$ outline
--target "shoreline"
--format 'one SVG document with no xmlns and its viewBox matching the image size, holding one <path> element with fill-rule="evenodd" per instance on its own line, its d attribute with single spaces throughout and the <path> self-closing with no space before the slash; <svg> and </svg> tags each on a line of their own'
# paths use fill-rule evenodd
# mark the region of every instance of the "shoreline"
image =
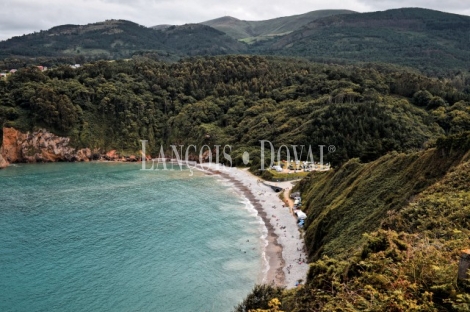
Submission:
<svg viewBox="0 0 470 312">
<path fill-rule="evenodd" d="M 305 282 L 309 266 L 307 262 L 307 255 L 305 251 L 305 245 L 300 231 L 296 222 L 296 218 L 292 215 L 291 208 L 285 204 L 285 202 L 279 198 L 279 193 L 274 192 L 270 187 L 262 183 L 260 178 L 254 175 L 246 169 L 241 169 L 234 167 L 226 167 L 215 164 L 202 163 L 192 168 L 207 174 L 220 176 L 223 179 L 233 185 L 234 189 L 241 195 L 246 198 L 257 212 L 267 230 L 266 240 L 268 244 L 264 247 L 265 259 L 269 267 L 261 283 L 294 288 L 298 280 Z M 285 190 L 292 187 L 291 182 L 279 182 L 274 184 Z M 129 163 L 129 161 L 111 160 L 96 160 L 97 163 Z M 267 268 L 263 266 L 263 272 Z"/>
<path fill-rule="evenodd" d="M 244 184 L 227 174 L 219 172 L 214 172 L 230 182 L 243 194 L 258 213 L 264 224 L 267 230 L 267 235 L 266 239 L 268 243 L 265 249 L 267 260 L 269 267 L 265 277 L 264 278 L 264 282 L 273 284 L 279 286 L 285 286 L 285 275 L 282 268 L 286 265 L 282 255 L 283 247 L 278 242 L 278 236 L 275 232 L 273 227 L 267 215 L 258 199 L 253 194 L 247 186 L 243 185 Z"/>
<path fill-rule="evenodd" d="M 265 254 L 269 267 L 263 280 L 262 283 L 291 288 L 295 288 L 298 280 L 305 282 L 309 266 L 306 262 L 307 257 L 302 236 L 296 222 L 296 218 L 291 214 L 290 209 L 279 197 L 280 193 L 276 193 L 269 187 L 260 182 L 259 178 L 251 174 L 249 171 L 233 167 L 221 167 L 215 164 L 204 164 L 198 169 L 211 175 L 217 175 L 232 184 L 237 191 L 250 202 L 257 212 L 267 230 L 267 234 L 266 239 L 268 243 L 264 248 Z M 293 187 L 291 182 L 282 182 L 276 184 L 284 189 Z"/>
</svg>

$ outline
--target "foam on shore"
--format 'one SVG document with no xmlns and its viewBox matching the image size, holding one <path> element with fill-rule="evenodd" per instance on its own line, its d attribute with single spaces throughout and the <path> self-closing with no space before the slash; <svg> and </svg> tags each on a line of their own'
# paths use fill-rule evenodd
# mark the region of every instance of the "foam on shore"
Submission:
<svg viewBox="0 0 470 312">
<path fill-rule="evenodd" d="M 304 251 L 304 243 L 295 219 L 289 211 L 289 209 L 273 190 L 259 181 L 259 179 L 246 170 L 236 168 L 222 167 L 215 164 L 204 164 L 202 169 L 208 173 L 220 175 L 226 181 L 233 185 L 236 190 L 248 201 L 247 208 L 250 210 L 254 208 L 265 226 L 261 238 L 264 241 L 263 258 L 264 265 L 262 283 L 273 284 L 290 288 L 295 287 L 297 281 L 301 279 L 305 281 L 309 265 L 305 262 L 307 257 Z M 285 188 L 292 188 L 291 182 L 283 182 L 276 185 Z"/>
</svg>

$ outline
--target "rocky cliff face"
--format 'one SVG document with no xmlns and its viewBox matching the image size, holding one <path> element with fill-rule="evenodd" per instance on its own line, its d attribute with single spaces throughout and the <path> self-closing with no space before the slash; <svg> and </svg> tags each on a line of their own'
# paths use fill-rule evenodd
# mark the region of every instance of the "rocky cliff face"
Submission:
<svg viewBox="0 0 470 312">
<path fill-rule="evenodd" d="M 0 150 L 0 169 L 2 166 L 2 160 L 5 168 L 8 163 L 29 162 L 27 163 L 44 162 L 71 161 L 89 161 L 92 157 L 92 152 L 89 148 L 77 150 L 69 146 L 70 139 L 65 137 L 60 137 L 53 134 L 44 129 L 33 132 L 23 133 L 13 128 L 3 128 L 3 144 Z"/>
<path fill-rule="evenodd" d="M 115 149 L 102 155 L 97 149 L 92 152 L 89 148 L 80 149 L 76 149 L 69 146 L 70 138 L 57 136 L 44 129 L 32 132 L 23 133 L 13 128 L 3 128 L 3 143 L 0 149 L 0 170 L 6 167 L 11 163 L 22 163 L 53 162 L 64 161 L 68 162 L 83 161 L 91 161 L 96 155 L 96 159 L 111 161 L 135 162 L 141 159 L 133 155 L 129 156 L 120 155 Z M 146 156 L 147 160 L 151 160 L 151 156 Z"/>
<path fill-rule="evenodd" d="M 0 151 L 0 169 L 6 168 L 9 164 L 2 156 L 1 152 L 1 148 Z"/>
<path fill-rule="evenodd" d="M 13 128 L 3 128 L 3 136 L 2 155 L 4 159 L 11 163 L 16 162 L 21 158 L 20 148 L 17 144 L 25 139 L 25 135 L 18 131 Z"/>
</svg>

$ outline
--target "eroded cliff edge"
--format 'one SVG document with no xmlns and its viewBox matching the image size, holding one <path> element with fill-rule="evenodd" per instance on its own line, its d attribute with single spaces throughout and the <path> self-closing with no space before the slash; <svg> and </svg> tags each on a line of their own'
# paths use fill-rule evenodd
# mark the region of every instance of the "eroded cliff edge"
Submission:
<svg viewBox="0 0 470 312">
<path fill-rule="evenodd" d="M 92 151 L 88 148 L 78 149 L 69 146 L 71 140 L 66 137 L 60 137 L 44 129 L 40 129 L 32 132 L 23 133 L 13 128 L 3 128 L 3 137 L 2 146 L 0 149 L 0 168 L 4 168 L 12 163 L 34 163 L 38 162 L 77 161 L 88 161 L 92 159 L 93 155 Z"/>
</svg>

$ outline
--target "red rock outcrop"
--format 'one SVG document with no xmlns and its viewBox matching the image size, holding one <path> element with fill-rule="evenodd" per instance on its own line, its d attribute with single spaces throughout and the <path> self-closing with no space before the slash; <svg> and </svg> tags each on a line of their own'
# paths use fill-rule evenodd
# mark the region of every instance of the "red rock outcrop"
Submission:
<svg viewBox="0 0 470 312">
<path fill-rule="evenodd" d="M 94 149 L 92 152 L 89 148 L 77 149 L 69 146 L 70 138 L 57 136 L 44 129 L 32 132 L 23 133 L 13 128 L 3 128 L 3 144 L 0 148 L 0 169 L 5 168 L 10 163 L 18 163 L 25 162 L 29 163 L 67 161 L 71 162 L 78 161 L 88 161 L 99 158 L 111 161 L 129 161 L 133 162 L 141 160 L 134 155 L 127 157 L 120 155 L 116 150 L 112 150 L 101 156 L 99 149 Z M 146 157 L 150 160 L 150 155 Z"/>
<path fill-rule="evenodd" d="M 76 161 L 84 161 L 86 162 L 91 160 L 93 156 L 92 151 L 88 148 L 83 148 L 85 149 L 81 149 L 76 152 Z"/>
<path fill-rule="evenodd" d="M 3 128 L 3 136 L 2 155 L 5 160 L 11 163 L 19 162 L 22 158 L 21 151 L 21 147 L 18 143 L 25 140 L 26 135 L 20 132 L 13 128 Z"/>
<path fill-rule="evenodd" d="M 91 159 L 92 154 L 90 149 L 85 149 L 77 150 L 69 146 L 70 139 L 65 137 L 60 137 L 53 134 L 44 129 L 32 132 L 23 133 L 13 128 L 3 128 L 3 143 L 1 153 L 4 161 L 11 163 L 26 162 L 30 163 L 41 162 L 74 161 L 87 161 Z"/>
<path fill-rule="evenodd" d="M 115 161 L 115 160 L 119 160 L 119 156 L 116 151 L 117 150 L 112 150 L 108 152 L 107 152 L 104 157 L 106 160 Z"/>
</svg>

